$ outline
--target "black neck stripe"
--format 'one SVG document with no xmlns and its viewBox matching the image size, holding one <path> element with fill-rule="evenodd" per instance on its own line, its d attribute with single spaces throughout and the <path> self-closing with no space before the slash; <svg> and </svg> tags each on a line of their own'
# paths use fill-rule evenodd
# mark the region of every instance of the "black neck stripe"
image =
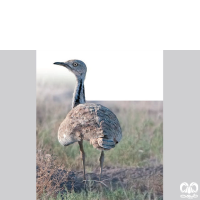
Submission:
<svg viewBox="0 0 200 200">
<path fill-rule="evenodd" d="M 79 87 L 78 90 L 77 95 L 76 93 L 75 100 L 74 107 L 78 105 L 79 103 L 80 105 L 81 91 L 83 88 L 83 97 L 85 101 L 85 97 L 84 94 L 85 96 L 84 91 L 84 85 L 82 80 L 81 78 L 79 86 L 77 87 Z"/>
</svg>

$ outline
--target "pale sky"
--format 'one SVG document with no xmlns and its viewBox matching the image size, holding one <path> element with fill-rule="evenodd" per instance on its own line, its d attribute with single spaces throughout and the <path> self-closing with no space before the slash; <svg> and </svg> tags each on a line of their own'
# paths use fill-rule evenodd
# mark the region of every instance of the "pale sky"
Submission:
<svg viewBox="0 0 200 200">
<path fill-rule="evenodd" d="M 43 77 L 47 78 L 51 77 L 60 79 L 65 78 L 69 80 L 74 80 L 75 78 L 73 74 L 64 67 L 52 64 L 55 62 L 64 62 L 71 59 L 78 59 L 84 61 L 87 66 L 87 73 L 85 83 L 87 90 L 87 99 L 92 100 L 163 100 L 163 51 L 37 51 L 37 78 Z"/>
</svg>

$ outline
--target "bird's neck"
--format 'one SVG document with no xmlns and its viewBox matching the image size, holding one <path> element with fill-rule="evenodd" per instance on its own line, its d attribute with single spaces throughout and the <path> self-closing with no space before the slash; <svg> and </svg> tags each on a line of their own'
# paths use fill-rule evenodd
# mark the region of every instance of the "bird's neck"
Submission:
<svg viewBox="0 0 200 200">
<path fill-rule="evenodd" d="M 72 108 L 73 108 L 80 104 L 84 104 L 85 102 L 85 98 L 84 83 L 85 77 L 80 77 L 82 78 L 77 78 L 76 80 L 76 84 L 74 92 L 72 104 Z"/>
</svg>

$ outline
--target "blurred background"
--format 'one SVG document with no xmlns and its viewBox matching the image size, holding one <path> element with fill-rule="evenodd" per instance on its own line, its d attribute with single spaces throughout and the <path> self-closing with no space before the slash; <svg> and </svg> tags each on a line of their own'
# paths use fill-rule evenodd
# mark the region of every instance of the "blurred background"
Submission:
<svg viewBox="0 0 200 200">
<path fill-rule="evenodd" d="M 114 149 L 106 152 L 105 161 L 105 165 L 124 166 L 144 166 L 157 165 L 162 163 L 163 125 L 163 105 L 161 101 L 87 101 L 101 104 L 107 107 L 116 114 L 121 126 L 123 134 L 123 139 Z M 72 104 L 73 86 L 74 86 L 73 82 L 67 81 L 55 82 L 51 81 L 41 82 L 38 79 L 37 84 L 37 148 L 43 148 L 49 151 L 50 149 L 57 155 L 60 160 L 64 162 L 67 168 L 77 169 L 81 169 L 79 158 L 79 148 L 78 143 L 65 147 L 60 145 L 57 138 L 57 133 L 60 123 L 63 121 L 67 114 L 71 109 Z M 86 159 L 86 164 L 91 171 L 98 165 L 99 150 L 94 149 L 88 142 L 84 142 L 84 146 L 88 159 Z M 87 95 L 87 87 L 86 89 L 86 97 Z"/>
<path fill-rule="evenodd" d="M 91 190 L 91 195 L 104 195 L 104 199 L 119 199 L 136 197 L 138 199 L 162 199 L 162 175 L 163 153 L 163 101 L 157 101 L 88 101 L 88 92 L 87 85 L 85 87 L 86 101 L 102 104 L 115 113 L 121 125 L 123 137 L 119 144 L 115 148 L 105 152 L 104 170 L 103 172 L 105 180 L 109 180 L 106 184 L 111 184 L 114 189 L 112 198 L 108 194 L 98 190 Z M 46 73 L 47 68 L 37 68 L 36 94 L 37 110 L 37 172 L 37 192 L 38 198 L 45 197 L 44 199 L 52 195 L 64 194 L 63 183 L 67 184 L 69 180 L 72 182 L 76 180 L 77 184 L 74 190 L 77 194 L 76 188 L 81 189 L 80 181 L 83 168 L 82 161 L 80 156 L 78 142 L 67 147 L 63 147 L 58 141 L 57 134 L 59 126 L 71 109 L 73 92 L 75 84 L 75 76 L 60 66 L 59 72 L 54 73 L 54 68 L 51 72 Z M 87 178 L 91 178 L 97 180 L 99 171 L 99 161 L 100 151 L 96 150 L 89 142 L 84 142 L 84 148 L 86 155 L 86 168 Z M 52 186 L 52 178 L 54 175 L 59 183 Z M 62 178 L 67 177 L 65 182 L 61 181 L 59 170 L 62 170 Z M 70 184 L 68 189 L 73 190 Z M 76 199 L 83 198 L 77 195 Z M 59 61 L 64 61 L 59 59 L 52 62 Z M 114 191 L 122 191 L 115 194 Z M 92 88 L 95 88 L 95 81 Z M 92 199 L 98 199 L 96 196 Z M 60 199 L 57 195 L 55 198 Z M 103 93 L 102 88 L 100 93 Z"/>
</svg>

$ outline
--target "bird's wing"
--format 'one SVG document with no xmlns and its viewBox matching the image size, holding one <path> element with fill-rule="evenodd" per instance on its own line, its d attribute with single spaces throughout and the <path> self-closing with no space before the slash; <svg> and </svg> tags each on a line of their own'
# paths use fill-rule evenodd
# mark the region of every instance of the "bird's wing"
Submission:
<svg viewBox="0 0 200 200">
<path fill-rule="evenodd" d="M 100 129 L 101 130 L 102 130 L 101 134 L 98 135 L 98 138 L 97 138 L 92 141 L 93 146 L 98 149 L 101 149 L 108 150 L 115 147 L 116 144 L 120 141 L 122 136 L 121 129 L 119 122 L 117 118 L 114 113 L 104 106 L 98 105 L 99 106 L 100 106 L 96 113 L 97 113 L 97 115 L 96 119 L 99 125 Z"/>
</svg>

